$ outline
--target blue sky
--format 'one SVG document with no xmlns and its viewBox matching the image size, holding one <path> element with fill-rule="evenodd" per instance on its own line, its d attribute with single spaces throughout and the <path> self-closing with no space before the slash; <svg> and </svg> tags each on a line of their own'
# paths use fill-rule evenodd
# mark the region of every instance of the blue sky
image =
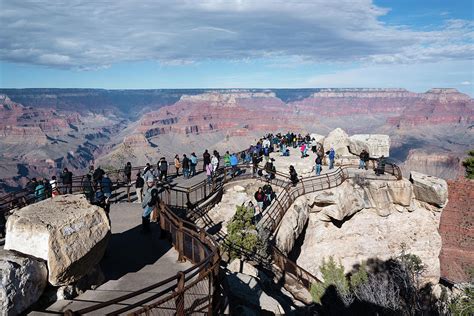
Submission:
<svg viewBox="0 0 474 316">
<path fill-rule="evenodd" d="M 474 34 L 473 5 L 471 0 L 404 0 L 382 1 L 360 0 L 303 1 L 279 0 L 225 0 L 121 1 L 101 0 L 93 2 L 78 0 L 63 1 L 55 0 L 2 0 L 0 18 L 0 87 L 7 88 L 37 87 L 134 89 L 141 88 L 249 88 L 344 87 L 400 87 L 415 91 L 425 91 L 433 87 L 453 87 L 474 97 Z"/>
</svg>

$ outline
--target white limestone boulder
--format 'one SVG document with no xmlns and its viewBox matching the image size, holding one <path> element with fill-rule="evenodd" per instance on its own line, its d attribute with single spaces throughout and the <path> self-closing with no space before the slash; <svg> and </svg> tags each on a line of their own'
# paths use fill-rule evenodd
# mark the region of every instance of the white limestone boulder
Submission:
<svg viewBox="0 0 474 316">
<path fill-rule="evenodd" d="M 307 202 L 306 198 L 301 197 L 296 200 L 285 214 L 277 231 L 275 239 L 277 248 L 281 251 L 286 255 L 292 250 L 295 243 L 299 236 L 303 230 L 307 222 L 309 216 Z"/>
<path fill-rule="evenodd" d="M 350 272 L 354 266 L 374 257 L 383 260 L 399 256 L 402 250 L 402 244 L 406 245 L 406 252 L 419 256 L 426 268 L 422 276 L 424 282 L 438 283 L 440 275 L 440 266 L 439 255 L 441 248 L 441 238 L 438 232 L 440 212 L 432 212 L 422 207 L 419 203 L 415 203 L 414 211 L 410 212 L 401 212 L 397 210 L 388 216 L 383 217 L 369 209 L 363 209 L 339 226 L 326 222 L 324 218 L 320 218 L 320 213 L 311 213 L 300 253 L 296 263 L 316 276 L 321 277 L 319 269 L 323 260 L 333 256 L 335 260 L 343 265 L 346 273 Z"/>
<path fill-rule="evenodd" d="M 72 284 L 80 279 L 99 263 L 106 249 L 110 228 L 106 214 L 102 208 L 91 205 L 83 195 L 63 195 L 53 199 L 48 199 L 23 208 L 13 213 L 8 219 L 6 227 L 6 236 L 5 249 L 13 250 L 45 260 L 49 271 L 48 280 L 52 285 L 57 286 Z"/>
<path fill-rule="evenodd" d="M 389 157 L 390 139 L 388 135 L 376 134 L 356 134 L 349 137 L 349 145 L 353 153 L 358 154 L 364 149 L 369 152 L 370 157 L 378 158 L 382 156 Z"/>
<path fill-rule="evenodd" d="M 446 181 L 442 179 L 436 177 L 423 174 L 418 172 L 412 171 L 410 174 L 410 181 L 412 182 L 414 194 L 417 199 L 424 202 L 435 205 L 439 207 L 443 207 L 446 205 L 448 197 L 448 187 Z"/>
<path fill-rule="evenodd" d="M 351 144 L 350 139 L 348 135 L 345 131 L 340 128 L 336 128 L 328 134 L 328 135 L 324 140 L 323 146 L 325 151 L 329 151 L 331 147 L 335 150 L 336 154 L 336 158 L 347 156 L 351 156 L 348 150 L 347 146 Z"/>
<path fill-rule="evenodd" d="M 0 276 L 1 280 L 0 287 L 0 315 L 17 315 L 21 313 L 38 300 L 46 286 L 47 282 L 47 276 L 48 272 L 45 262 L 31 257 L 24 256 L 20 254 L 2 249 L 0 252 Z"/>
</svg>

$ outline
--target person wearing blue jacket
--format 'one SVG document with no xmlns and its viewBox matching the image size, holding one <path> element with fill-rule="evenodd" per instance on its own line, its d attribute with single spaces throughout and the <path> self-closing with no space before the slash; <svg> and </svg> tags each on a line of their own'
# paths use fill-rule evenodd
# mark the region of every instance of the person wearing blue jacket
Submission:
<svg viewBox="0 0 474 316">
<path fill-rule="evenodd" d="M 238 159 L 238 158 L 234 152 L 230 157 L 230 164 L 232 168 L 232 171 L 231 176 L 234 177 L 237 171 Z"/>
<path fill-rule="evenodd" d="M 328 155 L 329 161 L 329 169 L 333 169 L 334 168 L 335 152 L 334 148 L 332 146 L 331 148 Z"/>
</svg>

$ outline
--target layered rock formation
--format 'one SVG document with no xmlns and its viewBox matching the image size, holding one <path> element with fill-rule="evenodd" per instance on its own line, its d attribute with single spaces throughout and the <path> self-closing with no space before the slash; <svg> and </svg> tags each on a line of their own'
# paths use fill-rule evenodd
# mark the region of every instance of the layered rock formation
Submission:
<svg viewBox="0 0 474 316">
<path fill-rule="evenodd" d="M 440 232 L 443 244 L 440 256 L 441 266 L 441 276 L 455 282 L 472 282 L 472 269 L 474 266 L 474 209 L 473 203 L 474 199 L 474 181 L 465 179 L 448 181 L 449 200 L 441 215 Z"/>
<path fill-rule="evenodd" d="M 301 232 L 307 224 L 301 248 L 298 252 L 297 264 L 320 278 L 319 268 L 323 260 L 332 256 L 344 266 L 346 272 L 350 272 L 353 266 L 371 258 L 377 258 L 383 260 L 400 255 L 402 251 L 418 255 L 427 268 L 422 277 L 427 282 L 438 283 L 440 275 L 440 263 L 438 257 L 441 247 L 441 239 L 438 230 L 442 207 L 446 201 L 446 191 L 442 190 L 443 180 L 430 177 L 426 183 L 430 188 L 424 187 L 421 191 L 419 181 L 415 180 L 413 184 L 405 179 L 399 181 L 366 179 L 364 175 L 367 171 L 358 171 L 358 175 L 354 175 L 338 187 L 329 190 L 308 194 L 297 199 L 284 217 L 275 237 L 277 247 L 286 254 L 290 254 Z M 427 178 L 416 174 L 415 179 L 422 178 L 424 182 Z"/>
<path fill-rule="evenodd" d="M 14 212 L 8 219 L 6 227 L 6 234 L 5 249 L 17 251 L 46 261 L 48 269 L 48 282 L 55 286 L 71 284 L 79 280 L 98 264 L 105 252 L 110 228 L 108 219 L 102 208 L 90 205 L 84 196 L 63 195 L 55 198 L 42 201 Z"/>
</svg>

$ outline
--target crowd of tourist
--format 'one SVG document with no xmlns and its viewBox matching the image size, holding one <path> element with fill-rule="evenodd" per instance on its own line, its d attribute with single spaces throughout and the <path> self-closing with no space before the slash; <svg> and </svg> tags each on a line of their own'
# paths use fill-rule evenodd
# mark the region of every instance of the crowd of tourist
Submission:
<svg viewBox="0 0 474 316">
<path fill-rule="evenodd" d="M 134 185 L 137 198 L 137 203 L 141 203 L 144 231 L 148 231 L 150 215 L 153 219 L 153 207 L 156 207 L 158 199 L 158 187 L 181 175 L 186 179 L 194 178 L 200 171 L 205 173 L 208 185 L 211 184 L 221 165 L 226 167 L 227 176 L 234 177 L 240 172 L 238 164 L 251 164 L 253 176 L 270 180 L 275 179 L 277 173 L 271 153 L 279 152 L 279 156 L 286 157 L 290 155 L 290 148 L 299 149 L 302 159 L 308 159 L 310 151 L 314 153 L 314 171 L 316 175 L 320 175 L 324 165 L 328 164 L 328 169 L 333 169 L 336 153 L 333 147 L 325 152 L 322 144 L 318 142 L 308 134 L 304 135 L 287 132 L 289 133 L 268 134 L 259 139 L 245 150 L 238 153 L 225 152 L 222 157 L 216 149 L 211 153 L 206 149 L 200 161 L 195 152 L 189 154 L 175 155 L 172 163 L 168 162 L 165 157 L 161 157 L 155 167 L 148 162 L 144 169 L 137 172 L 134 181 L 132 181 L 132 164 L 128 161 L 123 168 L 124 181 L 130 186 Z M 62 194 L 72 193 L 74 185 L 79 185 L 86 197 L 91 203 L 102 206 L 108 212 L 114 184 L 103 169 L 90 166 L 88 174 L 74 184 L 72 173 L 65 167 L 59 177 L 54 176 L 49 180 L 45 178 L 40 180 L 33 178 L 26 187 L 33 196 L 35 201 L 39 201 Z M 255 212 L 261 213 L 271 202 L 274 197 L 274 192 L 269 184 L 260 188 L 254 195 L 255 202 L 250 200 L 248 205 L 255 208 Z M 368 169 L 367 165 L 370 158 L 368 151 L 364 150 L 360 153 L 359 169 Z M 288 171 L 291 183 L 296 186 L 299 181 L 298 175 L 295 169 L 291 164 Z M 383 156 L 378 162 L 375 170 L 377 175 L 383 174 L 385 163 Z M 202 161 L 202 170 L 197 170 L 198 162 Z M 170 175 L 169 170 L 172 165 L 176 169 Z M 259 165 L 264 161 L 263 169 Z"/>
</svg>

